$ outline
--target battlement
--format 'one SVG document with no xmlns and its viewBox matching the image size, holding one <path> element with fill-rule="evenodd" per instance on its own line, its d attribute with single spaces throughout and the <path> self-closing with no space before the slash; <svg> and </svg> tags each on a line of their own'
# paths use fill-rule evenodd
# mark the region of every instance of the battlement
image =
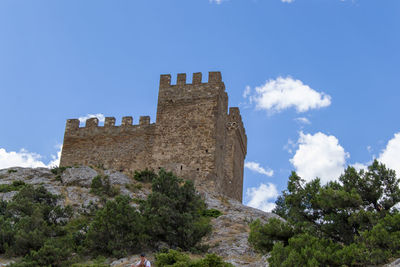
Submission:
<svg viewBox="0 0 400 267">
<path fill-rule="evenodd" d="M 121 125 L 115 125 L 116 121 L 115 117 L 106 117 L 104 122 L 104 126 L 99 126 L 99 118 L 88 118 L 85 122 L 85 126 L 80 127 L 80 119 L 68 119 L 66 123 L 66 135 L 92 134 L 98 134 L 102 132 L 106 132 L 110 134 L 114 132 L 117 134 L 123 131 L 132 130 L 142 129 L 142 128 L 150 125 L 150 116 L 140 116 L 139 120 L 139 124 L 133 124 L 133 117 L 129 116 L 123 116 L 122 119 Z"/>
<path fill-rule="evenodd" d="M 206 83 L 202 83 L 202 73 L 198 72 L 200 73 L 193 73 L 192 79 L 192 83 L 191 84 L 187 83 L 186 74 L 187 73 L 181 73 L 177 74 L 177 81 L 175 85 L 171 83 L 171 76 L 170 74 L 166 74 L 160 75 L 160 88 L 162 88 L 174 86 L 195 85 L 205 84 L 209 84 L 222 83 L 222 77 L 220 72 L 209 72 L 208 77 L 208 82 Z"/>
<path fill-rule="evenodd" d="M 211 99 L 221 98 L 224 103 L 223 106 L 227 106 L 227 95 L 225 91 L 225 86 L 222 80 L 221 72 L 209 72 L 208 77 L 208 82 L 202 82 L 202 73 L 193 73 L 192 83 L 187 83 L 186 74 L 182 73 L 177 75 L 177 81 L 175 85 L 171 83 L 171 74 L 161 75 L 160 78 L 160 84 L 158 97 L 157 120 L 159 123 L 160 113 L 166 106 L 177 105 L 184 105 L 193 103 L 195 101 L 212 101 Z"/>
</svg>

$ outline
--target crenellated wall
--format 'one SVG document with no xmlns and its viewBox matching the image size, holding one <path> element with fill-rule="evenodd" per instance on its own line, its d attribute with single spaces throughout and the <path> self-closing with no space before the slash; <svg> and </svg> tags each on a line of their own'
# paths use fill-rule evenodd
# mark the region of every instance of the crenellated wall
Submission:
<svg viewBox="0 0 400 267">
<path fill-rule="evenodd" d="M 148 116 L 140 117 L 140 125 L 132 125 L 133 117 L 123 117 L 121 126 L 115 126 L 115 118 L 111 117 L 107 117 L 103 126 L 98 126 L 98 118 L 91 118 L 87 120 L 85 127 L 79 127 L 79 120 L 75 119 L 67 120 L 62 153 L 60 164 L 62 166 L 84 165 L 101 166 L 108 168 L 120 170 L 130 170 L 141 169 L 145 166 L 149 166 L 151 162 L 151 154 L 148 152 L 151 151 L 154 139 L 155 124 L 150 124 L 150 119 Z"/>
<path fill-rule="evenodd" d="M 243 169 L 247 140 L 241 117 L 238 108 L 230 108 L 228 114 L 228 98 L 220 72 L 209 72 L 208 82 L 202 82 L 202 73 L 193 73 L 192 84 L 186 83 L 186 74 L 178 74 L 176 84 L 171 84 L 171 75 L 161 75 L 158 100 L 156 123 L 150 124 L 150 118 L 146 116 L 141 116 L 138 125 L 132 125 L 133 117 L 123 117 L 121 126 L 115 126 L 115 118 L 107 117 L 103 126 L 98 126 L 98 118 L 87 119 L 85 127 L 79 127 L 79 119 L 67 120 L 60 166 L 77 165 L 87 165 L 102 166 L 123 171 L 141 170 L 147 168 L 157 169 L 164 168 L 184 178 L 193 180 L 198 187 L 205 187 L 212 189 L 241 201 L 243 186 Z"/>
</svg>

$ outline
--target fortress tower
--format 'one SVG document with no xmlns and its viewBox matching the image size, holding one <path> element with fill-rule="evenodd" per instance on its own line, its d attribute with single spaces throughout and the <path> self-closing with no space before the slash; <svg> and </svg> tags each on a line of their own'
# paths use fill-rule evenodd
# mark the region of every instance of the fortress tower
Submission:
<svg viewBox="0 0 400 267">
<path fill-rule="evenodd" d="M 156 123 L 150 124 L 149 116 L 140 116 L 139 125 L 132 125 L 132 117 L 123 117 L 121 126 L 115 126 L 115 118 L 110 117 L 106 118 L 104 126 L 98 126 L 98 118 L 87 119 L 85 127 L 79 127 L 79 119 L 67 120 L 60 166 L 83 165 L 98 165 L 122 171 L 142 170 L 146 168 L 157 170 L 161 168 L 171 171 L 184 178 L 193 180 L 198 187 L 205 187 L 238 200 L 242 201 L 244 159 L 246 154 L 247 139 L 240 114 L 238 108 L 230 108 L 228 114 L 228 98 L 220 72 L 209 72 L 208 83 L 202 83 L 202 73 L 194 73 L 191 85 L 186 82 L 186 74 L 178 74 L 176 85 L 171 85 L 171 75 L 161 75 L 158 100 Z"/>
</svg>

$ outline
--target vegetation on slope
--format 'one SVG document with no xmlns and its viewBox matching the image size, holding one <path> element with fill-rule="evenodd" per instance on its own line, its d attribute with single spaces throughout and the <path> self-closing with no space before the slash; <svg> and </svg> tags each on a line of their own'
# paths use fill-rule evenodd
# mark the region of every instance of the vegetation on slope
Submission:
<svg viewBox="0 0 400 267">
<path fill-rule="evenodd" d="M 156 260 L 155 265 L 161 267 L 233 267 L 233 265 L 228 263 L 223 262 L 223 260 L 219 257 L 214 254 L 207 254 L 203 259 L 197 259 L 193 260 L 187 255 L 181 252 L 174 250 L 168 250 L 170 251 L 162 252 L 156 254 Z"/>
<path fill-rule="evenodd" d="M 271 267 L 278 266 L 364 266 L 385 263 L 391 259 L 400 256 L 400 213 L 394 206 L 400 202 L 400 195 L 399 182 L 394 171 L 387 168 L 375 160 L 366 171 L 362 170 L 358 172 L 352 167 L 348 167 L 338 180 L 321 186 L 319 178 L 307 183 L 293 172 L 289 179 L 288 187 L 278 199 L 274 211 L 287 221 L 272 219 L 264 225 L 258 221 L 252 222 L 249 241 L 258 251 L 265 253 L 270 252 L 269 262 Z"/>
<path fill-rule="evenodd" d="M 162 170 L 157 174 L 151 174 L 152 180 L 152 193 L 148 196 L 147 200 L 141 201 L 138 210 L 131 205 L 132 200 L 128 196 L 117 195 L 115 199 L 106 201 L 103 207 L 95 208 L 86 214 L 74 215 L 71 208 L 57 205 L 58 198 L 46 191 L 44 187 L 35 187 L 23 184 L 12 185 L 20 190 L 10 202 L 0 201 L 0 254 L 4 253 L 9 256 L 22 256 L 23 258 L 12 266 L 70 266 L 80 261 L 100 256 L 122 257 L 132 253 L 155 248 L 157 243 L 161 241 L 173 248 L 187 250 L 195 248 L 202 237 L 211 230 L 209 222 L 211 216 L 215 216 L 215 211 L 207 212 L 205 204 L 196 191 L 192 182 L 180 179 L 171 173 Z M 97 177 L 92 188 L 93 193 L 105 195 L 109 192 L 115 193 L 103 177 Z M 220 258 L 209 254 L 204 260 L 198 260 L 194 266 L 225 266 Z M 145 176 L 149 175 L 147 170 Z"/>
</svg>

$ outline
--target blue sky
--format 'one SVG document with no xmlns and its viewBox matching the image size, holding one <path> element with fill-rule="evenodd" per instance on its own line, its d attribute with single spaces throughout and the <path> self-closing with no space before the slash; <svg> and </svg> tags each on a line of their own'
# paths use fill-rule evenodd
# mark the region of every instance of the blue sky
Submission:
<svg viewBox="0 0 400 267">
<path fill-rule="evenodd" d="M 324 181 L 335 179 L 347 165 L 355 164 L 359 169 L 376 157 L 400 173 L 400 107 L 399 103 L 400 51 L 400 0 L 230 0 L 222 1 L 194 0 L 104 1 L 100 0 L 38 1 L 0 0 L 0 167 L 19 166 L 44 166 L 56 159 L 63 136 L 66 119 L 84 117 L 94 113 L 116 117 L 119 123 L 122 116 L 131 115 L 137 123 L 139 115 L 149 115 L 155 120 L 159 75 L 169 73 L 174 77 L 179 73 L 221 71 L 228 92 L 230 106 L 240 106 L 248 138 L 248 151 L 244 179 L 244 203 L 266 210 L 270 210 L 276 197 L 286 186 L 290 171 L 295 170 L 308 181 L 318 175 Z"/>
</svg>

